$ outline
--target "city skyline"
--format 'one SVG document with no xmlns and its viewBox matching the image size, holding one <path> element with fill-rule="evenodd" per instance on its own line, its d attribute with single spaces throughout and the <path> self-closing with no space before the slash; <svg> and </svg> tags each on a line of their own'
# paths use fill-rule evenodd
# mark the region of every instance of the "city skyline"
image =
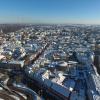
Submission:
<svg viewBox="0 0 100 100">
<path fill-rule="evenodd" d="M 100 15 L 99 10 L 100 8 L 99 3 L 100 5 L 100 0 L 1 0 L 0 7 L 0 23 L 42 23 L 59 24 L 93 24 L 100 24 Z"/>
</svg>

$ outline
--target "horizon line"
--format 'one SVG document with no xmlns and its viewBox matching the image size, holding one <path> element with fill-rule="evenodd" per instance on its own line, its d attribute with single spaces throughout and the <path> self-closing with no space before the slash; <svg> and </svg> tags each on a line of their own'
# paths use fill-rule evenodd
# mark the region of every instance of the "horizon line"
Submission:
<svg viewBox="0 0 100 100">
<path fill-rule="evenodd" d="M 57 25 L 55 24 L 60 25 L 69 25 L 67 24 L 72 25 L 70 24 L 75 25 L 100 25 L 100 24 L 96 23 L 90 23 L 92 24 L 88 23 L 66 23 L 68 22 L 64 23 L 55 23 L 43 22 L 5 22 L 3 23 L 4 22 L 0 23 L 0 25 L 3 24 L 34 24 L 32 25 L 37 24 L 52 24 L 50 25 L 54 24 Z"/>
</svg>

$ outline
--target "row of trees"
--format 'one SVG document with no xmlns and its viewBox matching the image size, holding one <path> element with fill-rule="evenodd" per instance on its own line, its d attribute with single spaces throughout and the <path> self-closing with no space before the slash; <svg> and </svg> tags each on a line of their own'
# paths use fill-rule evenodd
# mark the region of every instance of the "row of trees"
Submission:
<svg viewBox="0 0 100 100">
<path fill-rule="evenodd" d="M 4 30 L 3 31 L 3 33 L 15 32 L 16 31 L 20 29 L 25 27 L 27 25 L 21 24 L 0 24 L 0 29 Z"/>
</svg>

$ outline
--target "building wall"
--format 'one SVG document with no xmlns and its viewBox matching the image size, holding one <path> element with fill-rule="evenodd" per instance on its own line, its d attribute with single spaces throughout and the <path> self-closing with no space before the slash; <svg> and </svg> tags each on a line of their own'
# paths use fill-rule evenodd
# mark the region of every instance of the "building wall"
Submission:
<svg viewBox="0 0 100 100">
<path fill-rule="evenodd" d="M 100 74 L 100 55 L 95 55 L 94 60 L 94 64 L 96 67 L 99 74 Z"/>
<path fill-rule="evenodd" d="M 12 69 L 16 70 L 20 70 L 21 69 L 21 65 L 20 64 L 16 64 L 4 63 L 0 63 L 0 68 Z"/>
</svg>

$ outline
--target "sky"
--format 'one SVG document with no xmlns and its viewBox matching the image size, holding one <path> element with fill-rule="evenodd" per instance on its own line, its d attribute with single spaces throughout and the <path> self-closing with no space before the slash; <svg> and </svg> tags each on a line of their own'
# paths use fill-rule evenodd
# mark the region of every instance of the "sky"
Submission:
<svg viewBox="0 0 100 100">
<path fill-rule="evenodd" d="M 50 23 L 57 24 L 55 23 L 62 24 L 69 24 L 67 23 L 74 24 L 100 24 L 100 0 L 0 0 L 0 23 Z"/>
</svg>

